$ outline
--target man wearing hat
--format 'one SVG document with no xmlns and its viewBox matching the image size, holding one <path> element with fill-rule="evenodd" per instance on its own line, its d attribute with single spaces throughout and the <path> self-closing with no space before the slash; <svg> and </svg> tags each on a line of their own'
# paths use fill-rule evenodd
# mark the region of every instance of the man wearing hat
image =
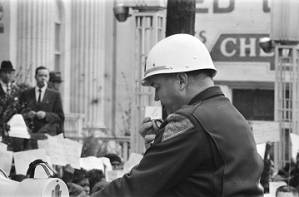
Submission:
<svg viewBox="0 0 299 197">
<path fill-rule="evenodd" d="M 145 136 L 155 135 L 143 156 L 142 160 L 128 173 L 110 183 L 100 191 L 91 195 L 93 197 L 191 197 L 263 197 L 263 189 L 259 183 L 263 167 L 263 162 L 257 152 L 254 137 L 247 120 L 242 116 L 224 95 L 219 87 L 214 85 L 213 78 L 217 72 L 208 50 L 198 38 L 187 34 L 175 34 L 160 41 L 152 48 L 148 54 L 144 70 L 143 85 L 153 87 L 155 94 L 154 99 L 163 105 L 168 115 L 165 121 L 156 129 L 152 119 L 145 117 L 138 132 L 148 142 Z"/>
<path fill-rule="evenodd" d="M 9 104 L 9 97 L 14 97 L 19 96 L 15 94 L 20 92 L 19 91 L 19 87 L 13 82 L 14 80 L 14 75 L 15 70 L 11 62 L 7 60 L 5 60 L 1 62 L 0 73 L 0 99 L 4 102 L 1 102 L 1 105 L 5 105 L 6 107 L 10 105 L 10 106 L 13 104 Z M 8 149 L 11 150 L 15 151 L 19 151 L 23 149 L 23 141 L 21 138 L 17 138 L 6 136 L 8 135 L 1 132 L 0 132 L 2 136 L 2 142 L 8 144 Z"/>
<path fill-rule="evenodd" d="M 0 98 L 2 98 L 6 96 L 6 95 L 10 95 L 12 90 L 13 84 L 13 80 L 15 68 L 14 70 L 12 63 L 9 61 L 2 61 L 0 71 Z"/>
</svg>

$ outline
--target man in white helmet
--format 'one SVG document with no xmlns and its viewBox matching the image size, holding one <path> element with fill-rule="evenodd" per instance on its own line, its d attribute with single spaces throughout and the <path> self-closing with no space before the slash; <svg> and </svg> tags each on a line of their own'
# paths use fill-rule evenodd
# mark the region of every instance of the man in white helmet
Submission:
<svg viewBox="0 0 299 197">
<path fill-rule="evenodd" d="M 143 159 L 131 172 L 112 182 L 100 192 L 93 195 L 98 197 L 107 196 L 116 197 L 120 196 L 131 197 L 166 197 L 170 196 L 179 197 L 256 197 L 263 196 L 263 191 L 259 182 L 263 166 L 262 160 L 256 150 L 256 145 L 250 127 L 245 119 L 222 93 L 219 87 L 214 86 L 213 80 L 216 70 L 209 53 L 203 43 L 193 36 L 185 34 L 177 34 L 166 38 L 155 45 L 150 51 L 147 59 L 143 81 L 143 85 L 149 85 L 155 88 L 155 101 L 161 101 L 167 112 L 168 116 L 157 132 L 153 128 L 153 122 L 149 118 L 145 118 L 139 131 L 143 137 L 154 133 L 155 138 L 145 153 Z"/>
</svg>

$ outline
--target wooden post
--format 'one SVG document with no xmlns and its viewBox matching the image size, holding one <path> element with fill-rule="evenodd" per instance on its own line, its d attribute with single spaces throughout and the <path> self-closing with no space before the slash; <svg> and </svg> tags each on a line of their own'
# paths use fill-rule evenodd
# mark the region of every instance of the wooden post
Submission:
<svg viewBox="0 0 299 197">
<path fill-rule="evenodd" d="M 189 34 L 194 35 L 195 31 L 194 24 L 195 26 L 195 0 L 169 0 L 167 6 L 167 11 L 166 32 L 166 37 L 177 33 L 185 33 Z"/>
</svg>

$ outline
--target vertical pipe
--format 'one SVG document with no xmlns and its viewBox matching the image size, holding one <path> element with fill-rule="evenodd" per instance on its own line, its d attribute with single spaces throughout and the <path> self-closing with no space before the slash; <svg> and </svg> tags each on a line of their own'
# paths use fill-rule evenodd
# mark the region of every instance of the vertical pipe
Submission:
<svg viewBox="0 0 299 197">
<path fill-rule="evenodd" d="M 117 23 L 115 18 L 113 18 L 113 43 L 112 60 L 112 129 L 111 127 L 112 132 L 112 136 L 116 136 L 116 130 L 115 132 L 116 126 L 116 92 L 117 70 L 117 60 L 116 62 L 117 54 Z"/>
</svg>

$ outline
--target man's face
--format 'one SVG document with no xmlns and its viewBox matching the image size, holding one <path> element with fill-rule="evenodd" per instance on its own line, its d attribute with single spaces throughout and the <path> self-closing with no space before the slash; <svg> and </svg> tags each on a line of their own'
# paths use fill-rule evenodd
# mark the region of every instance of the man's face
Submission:
<svg viewBox="0 0 299 197">
<path fill-rule="evenodd" d="M 83 178 L 85 179 L 82 179 L 79 183 L 80 186 L 84 188 L 84 190 L 86 193 L 87 194 L 91 193 L 90 192 L 90 188 L 89 179 L 87 178 Z"/>
<path fill-rule="evenodd" d="M 180 93 L 179 88 L 179 83 L 178 79 L 175 78 L 174 75 L 155 75 L 157 76 L 153 76 L 150 80 L 151 84 L 151 86 L 155 88 L 155 101 L 160 101 L 162 106 L 164 106 L 166 110 L 167 114 L 173 113 L 174 112 L 179 109 L 183 105 L 182 96 Z"/>
<path fill-rule="evenodd" d="M 38 70 L 38 71 L 35 77 L 37 85 L 37 86 L 41 88 L 45 86 L 45 85 L 49 80 L 49 71 L 46 69 L 42 69 Z"/>
<path fill-rule="evenodd" d="M 6 83 L 12 82 L 14 78 L 14 71 L 3 71 L 5 72 L 0 72 L 0 77 L 3 82 Z"/>
</svg>

